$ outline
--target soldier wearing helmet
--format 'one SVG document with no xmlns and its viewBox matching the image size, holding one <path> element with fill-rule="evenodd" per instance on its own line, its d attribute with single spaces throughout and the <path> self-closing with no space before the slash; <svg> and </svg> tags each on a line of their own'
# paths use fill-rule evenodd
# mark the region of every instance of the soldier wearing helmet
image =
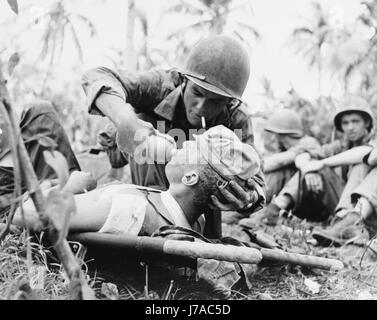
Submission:
<svg viewBox="0 0 377 320">
<path fill-rule="evenodd" d="M 274 222 L 281 211 L 291 210 L 298 217 L 316 221 L 324 221 L 336 213 L 340 216 L 352 209 L 351 193 L 366 176 L 369 169 L 367 165 L 361 163 L 364 155 L 371 150 L 370 143 L 374 121 L 373 116 L 366 101 L 361 98 L 352 96 L 347 96 L 338 103 L 338 109 L 333 118 L 335 128 L 343 134 L 343 138 L 322 146 L 305 150 L 295 157 L 295 168 L 301 171 L 294 174 L 268 206 L 258 214 L 266 220 Z M 342 176 L 337 175 L 332 168 L 342 166 Z M 253 216 L 248 224 L 253 225 L 254 219 L 258 222 L 262 219 L 256 220 L 258 216 Z M 270 183 L 268 174 L 266 174 L 267 191 Z M 285 123 L 295 124 L 293 117 Z M 278 160 L 283 162 L 284 156 L 280 154 Z M 276 180 L 272 182 L 274 187 L 278 184 Z M 280 124 L 276 120 L 276 125 Z M 296 124 L 296 129 L 300 128 Z"/>
<path fill-rule="evenodd" d="M 330 167 L 342 166 L 342 176 L 344 183 L 344 187 L 339 201 L 335 210 L 337 222 L 330 226 L 325 228 L 315 228 L 312 236 L 325 246 L 332 243 L 339 244 L 348 243 L 352 237 L 357 240 L 365 240 L 370 236 L 362 223 L 356 223 L 363 221 L 367 223 L 373 211 L 376 186 L 376 181 L 377 173 L 375 169 L 371 170 L 374 165 L 368 162 L 368 156 L 373 148 L 376 144 L 375 137 L 373 132 L 375 119 L 368 104 L 364 99 L 354 96 L 347 96 L 340 102 L 339 107 L 334 116 L 334 123 L 336 130 L 343 133 L 345 139 L 341 142 L 334 142 L 334 149 L 349 150 L 342 153 L 317 161 L 310 162 L 303 167 L 304 172 L 309 172 L 319 170 L 325 166 Z"/>
<path fill-rule="evenodd" d="M 272 140 L 276 142 L 275 150 L 267 151 L 264 157 L 264 170 L 266 182 L 266 198 L 267 202 L 271 201 L 273 196 L 278 194 L 296 170 L 294 163 L 296 156 L 302 153 L 318 147 L 319 143 L 315 138 L 304 135 L 301 119 L 297 112 L 286 108 L 279 108 L 269 117 L 265 126 L 265 135 L 271 138 L 265 140 L 265 150 L 269 148 L 268 144 Z"/>
<path fill-rule="evenodd" d="M 355 140 L 356 144 L 358 140 L 368 138 L 368 134 L 365 133 L 366 130 L 369 134 L 374 126 L 374 117 L 370 108 L 367 102 L 363 99 L 357 96 L 352 96 L 347 96 L 342 100 L 339 103 L 338 109 L 334 116 L 334 125 L 337 131 L 345 133 L 348 132 L 349 126 L 345 126 L 344 121 L 344 116 L 348 116 L 354 114 L 361 116 L 365 125 L 356 135 L 352 132 L 346 137 L 351 141 Z"/>
<path fill-rule="evenodd" d="M 189 55 L 183 68 L 179 69 L 134 72 L 116 71 L 101 67 L 90 70 L 84 74 L 82 84 L 87 97 L 89 113 L 108 117 L 116 127 L 116 133 L 99 141 L 107 149 L 110 159 L 117 159 L 111 163 L 115 169 L 130 163 L 132 182 L 137 185 L 166 190 L 169 186 L 165 173 L 165 163 L 169 158 L 175 142 L 170 140 L 174 137 L 179 149 L 184 141 L 191 139 L 196 130 L 206 130 L 217 125 L 223 125 L 232 130 L 238 130 L 240 137 L 244 143 L 253 145 L 253 133 L 251 117 L 241 99 L 250 75 L 250 66 L 248 54 L 239 42 L 227 36 L 220 35 L 209 37 L 198 42 Z M 239 211 L 250 213 L 264 200 L 264 180 L 261 172 L 248 180 L 248 187 L 243 188 L 234 181 L 221 190 L 222 199 L 212 196 L 213 206 L 222 211 Z M 219 237 L 221 222 L 208 222 L 215 217 L 210 209 L 207 214 L 207 235 Z M 148 144 L 143 143 L 148 135 L 153 137 Z M 149 152 L 147 148 L 164 151 L 161 153 Z M 135 160 L 139 157 L 147 159 L 144 163 Z M 165 135 L 157 135 L 157 129 Z"/>
<path fill-rule="evenodd" d="M 332 242 L 345 243 L 351 237 L 363 237 L 365 232 L 353 226 L 357 218 L 354 214 L 354 198 L 350 196 L 364 183 L 371 167 L 362 162 L 364 156 L 370 152 L 374 143 L 373 134 L 374 119 L 366 101 L 359 97 L 351 96 L 346 96 L 338 102 L 338 108 L 333 118 L 335 129 L 342 135 L 341 139 L 336 140 L 331 143 L 298 155 L 295 160 L 295 165 L 301 171 L 292 177 L 274 200 L 272 205 L 267 209 L 282 210 L 292 209 L 293 213 L 299 217 L 317 221 L 325 221 L 335 214 L 338 222 L 327 228 L 315 228 L 313 235 L 320 243 L 327 244 Z M 340 176 L 334 171 L 334 167 L 342 167 Z M 352 226 L 352 230 L 348 230 L 347 226 Z"/>
<path fill-rule="evenodd" d="M 271 225 L 275 224 L 279 215 L 280 208 L 277 207 L 273 200 L 291 179 L 297 171 L 295 164 L 295 160 L 298 155 L 302 153 L 317 149 L 320 145 L 317 139 L 305 135 L 300 117 L 298 113 L 290 109 L 284 108 L 279 108 L 268 118 L 264 129 L 265 133 L 265 137 L 264 142 L 266 151 L 264 155 L 264 169 L 266 185 L 266 200 L 269 205 L 257 213 L 239 221 L 239 224 L 244 227 L 255 228 L 264 223 Z"/>
</svg>

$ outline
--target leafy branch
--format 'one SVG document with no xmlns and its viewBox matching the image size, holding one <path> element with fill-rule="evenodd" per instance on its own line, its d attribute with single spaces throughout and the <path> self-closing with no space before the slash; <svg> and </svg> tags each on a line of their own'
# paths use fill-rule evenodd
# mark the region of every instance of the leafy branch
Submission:
<svg viewBox="0 0 377 320">
<path fill-rule="evenodd" d="M 71 282 L 72 287 L 71 292 L 75 298 L 87 300 L 92 299 L 96 299 L 94 293 L 87 283 L 78 261 L 71 250 L 66 237 L 68 221 L 70 216 L 75 210 L 73 194 L 65 191 L 64 187 L 68 174 L 59 173 L 63 167 L 68 172 L 66 161 L 64 157 L 57 151 L 45 151 L 44 154 L 46 161 L 57 173 L 60 177 L 63 175 L 60 188 L 51 191 L 47 199 L 43 195 L 37 178 L 20 132 L 15 113 L 10 101 L 10 97 L 6 85 L 7 81 L 4 76 L 2 69 L 2 65 L 0 60 L 0 110 L 4 117 L 6 126 L 9 130 L 12 156 L 14 166 L 15 188 L 14 194 L 17 201 L 12 204 L 10 213 L 7 222 L 7 226 L 1 236 L 4 238 L 8 231 L 14 215 L 17 205 L 20 201 L 22 181 L 25 184 L 36 209 L 43 227 L 47 230 L 48 237 L 60 260 Z M 12 72 L 20 58 L 14 59 L 8 63 L 8 70 Z M 18 11 L 17 1 L 8 1 L 13 11 Z"/>
</svg>

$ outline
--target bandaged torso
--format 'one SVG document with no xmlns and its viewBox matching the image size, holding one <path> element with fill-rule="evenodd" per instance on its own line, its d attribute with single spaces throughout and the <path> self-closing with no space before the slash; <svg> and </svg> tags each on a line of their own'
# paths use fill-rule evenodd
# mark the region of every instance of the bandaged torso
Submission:
<svg viewBox="0 0 377 320">
<path fill-rule="evenodd" d="M 204 218 L 200 217 L 193 227 L 188 222 L 184 213 L 179 205 L 172 195 L 167 191 L 162 192 L 158 190 L 129 184 L 118 183 L 114 183 L 101 187 L 98 201 L 111 199 L 111 207 L 107 219 L 99 232 L 133 235 L 150 235 L 161 227 L 167 225 L 174 225 L 196 230 L 200 232 L 204 229 Z M 160 197 L 156 203 L 150 199 Z M 148 195 L 154 195 L 150 198 Z"/>
</svg>

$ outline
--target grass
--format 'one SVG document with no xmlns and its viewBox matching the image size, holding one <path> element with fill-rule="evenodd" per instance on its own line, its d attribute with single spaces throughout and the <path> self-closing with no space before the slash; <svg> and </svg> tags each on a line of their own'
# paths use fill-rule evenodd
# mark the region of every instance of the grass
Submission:
<svg viewBox="0 0 377 320">
<path fill-rule="evenodd" d="M 376 255 L 364 247 L 349 245 L 338 248 L 323 248 L 313 245 L 309 240 L 308 230 L 312 227 L 305 222 L 297 220 L 290 220 L 276 227 L 266 229 L 274 238 L 287 247 L 308 254 L 339 259 L 345 263 L 345 269 L 337 273 L 295 266 L 279 265 L 266 265 L 254 266 L 248 276 L 252 285 L 250 290 L 233 290 L 227 299 L 248 300 L 274 300 L 285 299 L 289 300 L 352 299 L 377 299 L 377 259 Z M 64 272 L 50 251 L 41 244 L 41 239 L 30 239 L 25 232 L 20 235 L 8 235 L 0 246 L 0 300 L 23 299 L 54 300 L 71 300 L 69 282 Z M 193 300 L 202 299 L 225 299 L 222 295 L 206 289 L 191 276 L 177 275 L 177 272 L 165 272 L 161 277 L 161 271 L 155 271 L 151 266 L 146 273 L 145 266 L 141 266 L 140 270 L 124 277 L 108 274 L 104 274 L 88 269 L 89 262 L 82 262 L 89 284 L 95 291 L 98 299 L 127 300 L 154 299 L 170 300 L 187 299 Z M 248 241 L 247 235 L 236 225 L 224 225 L 224 234 Z M 308 279 L 320 286 L 318 291 L 313 290 L 307 283 Z"/>
</svg>

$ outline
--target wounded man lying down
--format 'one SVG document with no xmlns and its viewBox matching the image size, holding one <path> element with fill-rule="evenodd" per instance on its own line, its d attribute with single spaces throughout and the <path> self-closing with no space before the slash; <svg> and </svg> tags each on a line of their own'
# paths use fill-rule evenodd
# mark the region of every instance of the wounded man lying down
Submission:
<svg viewBox="0 0 377 320">
<path fill-rule="evenodd" d="M 227 187 L 229 181 L 234 180 L 243 186 L 247 180 L 259 171 L 260 164 L 258 155 L 251 145 L 242 143 L 235 133 L 223 126 L 217 126 L 210 129 L 203 134 L 196 136 L 194 141 L 186 141 L 181 149 L 175 151 L 165 170 L 170 185 L 167 191 L 161 191 L 135 185 L 120 183 L 112 183 L 82 194 L 75 195 L 77 213 L 70 219 L 70 232 L 96 231 L 110 233 L 123 233 L 129 235 L 150 235 L 162 226 L 173 225 L 188 228 L 202 233 L 205 223 L 203 214 L 207 208 L 211 195 L 218 194 L 217 186 Z M 41 226 L 31 199 L 24 202 L 25 219 L 29 227 L 36 231 L 40 230 Z M 16 212 L 14 220 L 15 225 L 23 225 L 20 212 Z"/>
</svg>

